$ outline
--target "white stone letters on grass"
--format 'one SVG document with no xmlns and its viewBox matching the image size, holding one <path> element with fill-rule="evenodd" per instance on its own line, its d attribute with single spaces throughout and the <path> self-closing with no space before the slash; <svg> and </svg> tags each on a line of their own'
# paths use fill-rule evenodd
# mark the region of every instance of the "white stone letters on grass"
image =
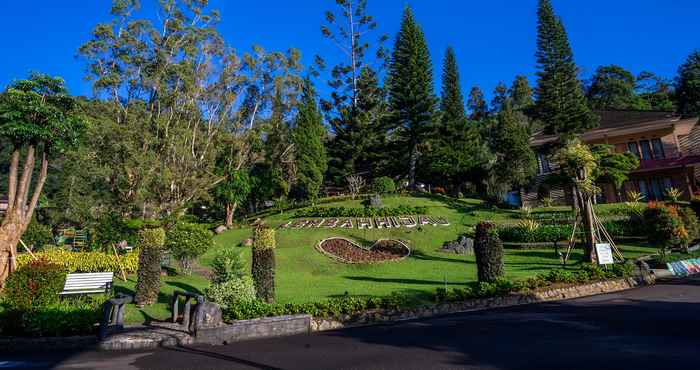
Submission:
<svg viewBox="0 0 700 370">
<path fill-rule="evenodd" d="M 305 219 L 301 219 L 293 220 L 279 226 L 280 229 L 316 229 L 320 228 L 335 229 L 335 228 L 348 229 L 358 228 L 359 229 L 371 229 L 414 228 L 420 226 L 449 226 L 450 224 L 446 218 L 442 217 L 418 216 L 400 216 L 396 217 L 351 218 Z"/>
</svg>

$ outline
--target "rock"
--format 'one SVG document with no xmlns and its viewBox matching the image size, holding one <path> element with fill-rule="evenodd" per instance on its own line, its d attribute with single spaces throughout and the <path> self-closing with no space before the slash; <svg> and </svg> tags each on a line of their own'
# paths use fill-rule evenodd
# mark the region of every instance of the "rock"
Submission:
<svg viewBox="0 0 700 370">
<path fill-rule="evenodd" d="M 223 325 L 222 312 L 221 308 L 218 304 L 211 302 L 204 302 L 203 305 L 201 323 L 201 328 L 208 328 L 219 327 Z"/>
<path fill-rule="evenodd" d="M 246 247 L 251 247 L 253 244 L 253 240 L 249 238 L 242 241 L 241 244 Z"/>
<path fill-rule="evenodd" d="M 465 236 L 461 236 L 455 241 L 450 241 L 445 243 L 442 248 L 442 252 L 449 252 L 462 255 L 474 255 L 474 240 Z"/>
<path fill-rule="evenodd" d="M 224 232 L 229 229 L 224 225 L 219 225 L 221 226 L 216 227 L 214 231 L 216 234 L 220 234 Z"/>
<path fill-rule="evenodd" d="M 371 207 L 376 208 L 382 208 L 383 206 L 383 202 L 380 195 L 376 194 L 370 197 L 370 203 Z"/>
</svg>

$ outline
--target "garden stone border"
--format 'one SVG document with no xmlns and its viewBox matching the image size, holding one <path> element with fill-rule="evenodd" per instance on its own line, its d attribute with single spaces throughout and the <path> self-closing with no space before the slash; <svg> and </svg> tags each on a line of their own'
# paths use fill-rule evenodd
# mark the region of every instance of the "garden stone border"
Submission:
<svg viewBox="0 0 700 370">
<path fill-rule="evenodd" d="M 400 262 L 411 256 L 411 248 L 404 242 L 400 240 L 384 238 L 376 240 L 369 248 L 365 248 L 355 241 L 344 237 L 330 237 L 322 240 L 316 244 L 315 249 L 325 256 L 332 259 L 337 262 L 346 264 L 361 265 L 372 265 Z M 337 239 L 344 240 L 363 250 L 369 251 L 381 241 L 392 241 L 400 244 L 406 248 L 407 252 L 405 255 L 399 258 L 385 261 L 365 262 L 358 262 L 348 261 L 340 257 L 325 251 L 321 246 L 322 243 L 333 239 Z"/>
<path fill-rule="evenodd" d="M 473 299 L 460 302 L 435 304 L 406 310 L 392 310 L 382 309 L 370 310 L 354 315 L 346 315 L 335 318 L 313 318 L 311 324 L 311 332 L 318 332 L 348 328 L 394 323 L 402 321 L 422 319 L 469 312 L 547 302 L 566 300 L 616 292 L 633 289 L 646 284 L 642 279 L 626 278 L 564 287 L 523 293 L 516 293 L 505 296 Z"/>
</svg>

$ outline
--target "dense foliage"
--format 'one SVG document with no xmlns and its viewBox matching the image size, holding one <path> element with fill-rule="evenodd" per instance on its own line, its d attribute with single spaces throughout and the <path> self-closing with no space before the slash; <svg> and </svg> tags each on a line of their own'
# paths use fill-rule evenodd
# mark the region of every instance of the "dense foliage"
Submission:
<svg viewBox="0 0 700 370">
<path fill-rule="evenodd" d="M 139 231 L 137 244 L 140 249 L 136 288 L 135 301 L 138 305 L 149 305 L 157 302 L 161 281 L 161 257 L 165 241 L 165 231 L 161 228 L 155 228 L 153 229 L 144 229 Z"/>
<path fill-rule="evenodd" d="M 677 246 L 682 246 L 686 247 L 690 241 L 690 236 L 676 207 L 655 203 L 657 204 L 650 204 L 644 211 L 643 216 L 649 242 L 653 245 L 658 245 L 662 249 Z"/>
<path fill-rule="evenodd" d="M 252 265 L 251 273 L 255 284 L 255 289 L 258 299 L 264 302 L 273 303 L 275 299 L 275 250 L 276 246 L 275 233 L 274 229 L 262 226 L 255 229 L 253 236 Z"/>
<path fill-rule="evenodd" d="M 31 247 L 35 250 L 40 249 L 46 245 L 53 243 L 53 235 L 51 227 L 40 223 L 34 220 L 30 222 L 27 228 L 22 236 L 22 240 L 27 246 Z"/>
<path fill-rule="evenodd" d="M 66 269 L 62 266 L 46 260 L 35 260 L 23 266 L 11 274 L 8 279 L 4 290 L 5 298 L 5 302 L 13 309 L 21 311 L 30 311 L 46 307 L 58 301 L 58 295 L 62 290 L 64 286 L 67 273 Z"/>
<path fill-rule="evenodd" d="M 125 273 L 133 273 L 138 270 L 139 262 L 139 251 L 135 250 L 125 255 L 116 256 L 112 253 L 92 252 L 73 252 L 58 248 L 51 248 L 33 254 L 38 258 L 56 264 L 61 265 L 69 273 L 74 273 L 107 272 L 111 271 L 117 273 L 122 272 L 122 268 Z M 31 255 L 27 254 L 23 254 L 18 257 L 18 266 L 21 267 L 31 263 L 32 259 Z"/>
<path fill-rule="evenodd" d="M 219 283 L 213 284 L 205 290 L 205 294 L 208 300 L 218 304 L 224 309 L 242 304 L 249 304 L 257 299 L 254 280 L 249 276 L 244 276 L 239 278 L 235 278 Z"/>
<path fill-rule="evenodd" d="M 396 185 L 393 179 L 389 177 L 384 176 L 375 179 L 373 183 L 373 189 L 376 193 L 381 194 L 385 194 L 394 193 L 396 190 Z"/>
<path fill-rule="evenodd" d="M 501 241 L 495 224 L 491 222 L 486 221 L 478 224 L 476 228 L 476 233 L 474 245 L 474 251 L 478 274 L 478 281 L 490 283 L 495 281 L 504 275 L 503 254 L 503 246 Z"/>
<path fill-rule="evenodd" d="M 226 248 L 216 255 L 212 262 L 212 271 L 214 275 L 212 283 L 223 283 L 232 280 L 242 278 L 245 274 L 245 264 L 242 259 L 239 251 L 237 251 L 232 248 Z"/>
<path fill-rule="evenodd" d="M 675 81 L 675 86 L 678 104 L 678 111 L 685 116 L 690 117 L 694 117 L 700 114 L 700 51 L 695 51 L 689 55 L 684 64 L 679 67 L 678 75 Z"/>
<path fill-rule="evenodd" d="M 205 253 L 213 244 L 213 234 L 203 225 L 180 221 L 167 231 L 164 248 L 178 261 L 182 270 L 185 274 L 191 274 L 192 264 L 193 260 Z"/>
<path fill-rule="evenodd" d="M 395 130 L 396 140 L 396 168 L 400 168 L 403 174 L 407 174 L 410 186 L 415 184 L 417 167 L 421 146 L 424 142 L 431 126 L 435 121 L 437 116 L 438 100 L 434 92 L 432 65 L 428 48 L 423 31 L 416 21 L 411 9 L 407 7 L 404 11 L 399 32 L 395 42 L 388 73 L 387 84 L 389 99 L 391 129 Z"/>
<path fill-rule="evenodd" d="M 589 109 L 580 83 L 577 74 L 577 69 L 565 29 L 562 20 L 555 13 L 550 0 L 539 0 L 538 10 L 537 41 L 537 86 L 535 90 L 537 116 L 545 125 L 545 133 L 568 137 L 571 135 L 580 133 L 597 125 L 597 119 Z"/>
<path fill-rule="evenodd" d="M 29 311 L 18 310 L 8 307 L 0 313 L 0 336 L 53 337 L 83 335 L 90 335 L 95 334 L 96 325 L 101 321 L 102 308 L 107 296 L 94 296 L 74 298 L 67 300 L 61 300 Z"/>
</svg>

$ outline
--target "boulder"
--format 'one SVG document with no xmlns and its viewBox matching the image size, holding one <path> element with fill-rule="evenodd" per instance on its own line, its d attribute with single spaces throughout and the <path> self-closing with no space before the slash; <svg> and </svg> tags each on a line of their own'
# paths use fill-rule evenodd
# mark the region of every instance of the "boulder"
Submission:
<svg viewBox="0 0 700 370">
<path fill-rule="evenodd" d="M 444 252 L 453 253 L 463 255 L 474 255 L 474 240 L 465 236 L 460 236 L 457 240 L 444 243 L 442 250 Z"/>
<path fill-rule="evenodd" d="M 241 244 L 246 247 L 251 247 L 253 244 L 253 240 L 249 238 L 242 241 Z"/>
<path fill-rule="evenodd" d="M 203 304 L 201 321 L 200 324 L 200 328 L 208 328 L 219 327 L 223 325 L 222 311 L 220 306 L 218 304 L 211 302 L 204 302 Z"/>
<path fill-rule="evenodd" d="M 224 225 L 219 225 L 221 226 L 216 227 L 214 231 L 216 234 L 220 234 L 224 232 L 229 229 Z"/>
</svg>

